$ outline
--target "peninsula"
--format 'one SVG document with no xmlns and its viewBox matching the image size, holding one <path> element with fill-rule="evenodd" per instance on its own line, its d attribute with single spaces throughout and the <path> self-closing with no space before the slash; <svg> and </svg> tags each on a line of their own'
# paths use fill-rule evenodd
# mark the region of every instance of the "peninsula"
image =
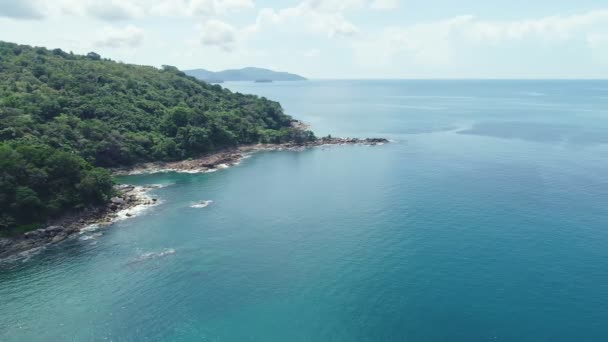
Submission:
<svg viewBox="0 0 608 342">
<path fill-rule="evenodd" d="M 128 211 L 136 206 L 158 204 L 154 199 L 147 197 L 145 188 L 115 186 L 112 175 L 131 170 L 145 170 L 146 165 L 156 165 L 173 171 L 204 172 L 235 164 L 246 153 L 267 149 L 298 149 L 328 144 L 382 144 L 386 139 L 363 139 L 317 138 L 307 126 L 285 114 L 279 103 L 255 96 L 234 93 L 227 89 L 198 80 L 171 66 L 155 67 L 117 63 L 92 52 L 84 56 L 63 51 L 0 42 L 0 232 L 0 258 L 44 245 L 61 241 L 92 224 L 107 223 L 132 214 Z"/>
</svg>

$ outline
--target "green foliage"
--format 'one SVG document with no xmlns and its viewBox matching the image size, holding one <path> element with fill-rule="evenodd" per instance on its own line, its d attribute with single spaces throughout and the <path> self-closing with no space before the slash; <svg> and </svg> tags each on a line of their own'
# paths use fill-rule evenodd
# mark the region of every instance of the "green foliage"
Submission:
<svg viewBox="0 0 608 342">
<path fill-rule="evenodd" d="M 278 103 L 260 97 L 235 93 L 216 85 L 211 85 L 188 76 L 173 66 L 153 67 L 123 64 L 108 60 L 93 52 L 81 57 L 58 49 L 52 50 L 0 42 L 0 228 L 40 221 L 68 210 L 104 202 L 113 191 L 109 172 L 94 167 L 113 167 L 129 165 L 140 162 L 189 158 L 225 147 L 263 142 L 272 143 L 291 141 L 303 142 L 314 138 L 313 134 L 291 128 L 291 117 L 285 114 Z"/>
<path fill-rule="evenodd" d="M 80 156 L 65 151 L 29 141 L 13 141 L 0 143 L 0 213 L 0 230 L 16 225 L 42 221 L 49 217 L 56 216 L 68 210 L 79 208 L 85 205 L 100 204 L 108 200 L 114 190 L 110 172 L 100 168 L 93 167 Z"/>
</svg>

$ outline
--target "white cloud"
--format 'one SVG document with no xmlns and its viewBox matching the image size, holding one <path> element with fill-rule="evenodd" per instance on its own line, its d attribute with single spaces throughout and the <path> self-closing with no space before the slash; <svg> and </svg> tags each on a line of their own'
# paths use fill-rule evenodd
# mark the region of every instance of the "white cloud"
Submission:
<svg viewBox="0 0 608 342">
<path fill-rule="evenodd" d="M 196 16 L 210 16 L 226 14 L 236 11 L 255 8 L 253 0 L 0 0 L 0 17 L 8 17 L 16 19 L 40 19 L 51 16 L 59 17 L 66 14 L 83 17 L 87 16 L 107 21 L 126 20 L 148 16 L 183 16 L 187 17 Z"/>
<path fill-rule="evenodd" d="M 369 7 L 375 10 L 388 10 L 395 9 L 399 7 L 399 1 L 397 0 L 372 0 Z"/>
<path fill-rule="evenodd" d="M 101 1 L 96 1 L 90 2 L 86 7 L 87 13 L 92 16 L 104 20 L 112 21 L 119 20 L 126 20 L 144 16 L 144 9 L 137 4 L 133 2 L 117 0 Z"/>
<path fill-rule="evenodd" d="M 144 36 L 144 31 L 141 29 L 133 25 L 129 25 L 123 28 L 106 27 L 98 33 L 98 38 L 95 42 L 95 45 L 100 47 L 119 48 L 125 47 L 132 48 L 139 46 L 143 42 Z"/>
<path fill-rule="evenodd" d="M 304 52 L 304 56 L 310 58 L 315 58 L 320 57 L 321 53 L 322 52 L 318 49 L 314 48 Z"/>
<path fill-rule="evenodd" d="M 534 19 L 514 21 L 495 21 L 481 20 L 469 15 L 455 17 L 439 21 L 415 24 L 410 26 L 387 28 L 374 35 L 369 35 L 353 44 L 359 63 L 370 66 L 377 66 L 408 62 L 420 65 L 454 65 L 458 56 L 463 56 L 470 51 L 482 51 L 496 47 L 517 46 L 515 44 L 530 44 L 537 47 L 553 45 L 556 49 L 568 42 L 579 41 L 591 48 L 601 45 L 604 37 L 593 32 L 608 32 L 608 10 L 596 10 L 579 15 L 565 16 L 553 16 Z"/>
<path fill-rule="evenodd" d="M 311 27 L 321 32 L 327 32 L 328 37 L 341 36 L 351 36 L 359 32 L 358 28 L 344 17 L 342 13 L 324 14 L 313 12 L 309 14 L 311 22 Z"/>
<path fill-rule="evenodd" d="M 226 11 L 239 10 L 246 9 L 250 9 L 255 7 L 253 0 L 222 0 L 224 1 L 219 1 L 217 6 L 222 10 Z"/>
<path fill-rule="evenodd" d="M 608 10 L 595 10 L 580 15 L 564 16 L 554 16 L 536 19 L 517 21 L 505 21 L 501 22 L 483 21 L 470 17 L 463 29 L 474 39 L 482 41 L 490 41 L 495 42 L 499 41 L 528 39 L 530 38 L 543 40 L 560 41 L 567 40 L 577 36 L 586 31 L 602 26 L 608 29 Z"/>
<path fill-rule="evenodd" d="M 0 0 L 0 17 L 4 17 L 16 19 L 41 19 L 44 15 L 40 10 L 39 5 L 36 1 L 28 0 Z"/>
<path fill-rule="evenodd" d="M 603 49 L 608 48 L 608 33 L 591 33 L 587 35 L 587 42 L 589 46 L 593 49 Z"/>
<path fill-rule="evenodd" d="M 396 9 L 399 4 L 399 0 L 305 0 L 304 3 L 306 3 L 313 9 L 317 11 L 328 12 L 342 12 L 358 10 L 362 10 L 368 8 L 379 10 Z"/>
<path fill-rule="evenodd" d="M 328 12 L 341 12 L 350 10 L 354 10 L 363 9 L 368 1 L 364 0 L 309 0 L 302 3 L 305 4 L 309 7 L 315 11 Z"/>
<path fill-rule="evenodd" d="M 289 25 L 291 27 L 302 25 L 306 28 L 315 32 L 326 34 L 328 37 L 343 36 L 351 36 L 359 32 L 358 28 L 344 17 L 343 11 L 357 7 L 362 2 L 357 0 L 346 1 L 320 0 L 310 0 L 303 2 L 296 6 L 278 10 L 267 8 L 260 10 L 255 24 L 251 26 L 247 29 L 248 33 L 255 33 L 262 30 L 266 27 L 271 26 Z"/>
<path fill-rule="evenodd" d="M 213 19 L 204 23 L 201 28 L 201 33 L 200 40 L 201 44 L 206 45 L 216 46 L 225 51 L 229 51 L 233 50 L 237 39 L 238 31 L 232 26 L 224 22 Z"/>
<path fill-rule="evenodd" d="M 158 0 L 149 5 L 151 15 L 166 16 L 210 16 L 238 11 L 242 10 L 251 9 L 255 7 L 253 0 Z"/>
</svg>

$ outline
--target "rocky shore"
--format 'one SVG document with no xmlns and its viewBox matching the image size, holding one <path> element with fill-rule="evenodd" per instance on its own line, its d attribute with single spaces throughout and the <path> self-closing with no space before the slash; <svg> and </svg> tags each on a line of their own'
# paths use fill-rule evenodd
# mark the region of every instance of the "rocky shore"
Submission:
<svg viewBox="0 0 608 342">
<path fill-rule="evenodd" d="M 192 173 L 201 173 L 210 172 L 236 165 L 244 158 L 252 153 L 259 151 L 286 150 L 297 151 L 312 147 L 336 145 L 366 145 L 371 146 L 382 145 L 389 142 L 386 138 L 368 138 L 364 139 L 356 138 L 338 138 L 326 137 L 309 142 L 302 143 L 266 144 L 247 145 L 224 150 L 207 155 L 198 158 L 174 162 L 157 162 L 140 164 L 134 167 L 113 170 L 115 175 L 130 175 L 169 172 Z"/>
<path fill-rule="evenodd" d="M 125 219 L 136 215 L 136 208 L 158 204 L 158 200 L 147 195 L 149 190 L 160 187 L 152 185 L 148 186 L 116 185 L 116 194 L 107 205 L 87 209 L 48 223 L 46 227 L 8 238 L 0 238 L 0 261 L 29 254 L 50 245 L 58 243 L 78 235 L 92 227 L 109 225 L 118 220 Z M 257 151 L 286 150 L 297 151 L 313 147 L 331 145 L 380 145 L 390 142 L 386 139 L 378 138 L 359 139 L 355 138 L 337 138 L 327 137 L 300 144 L 295 143 L 273 144 L 261 144 L 242 146 L 216 152 L 199 158 L 175 162 L 163 162 L 140 164 L 133 168 L 112 170 L 115 175 L 129 175 L 150 173 L 167 172 L 200 173 L 211 172 L 238 164 L 246 156 Z"/>
<path fill-rule="evenodd" d="M 9 238 L 0 238 L 0 260 L 10 257 L 19 257 L 50 245 L 58 243 L 78 235 L 84 230 L 93 226 L 99 226 L 108 225 L 118 220 L 136 215 L 135 212 L 138 207 L 155 205 L 158 200 L 147 195 L 148 191 L 159 186 L 150 186 L 138 187 L 130 185 L 120 185 L 116 187 L 117 196 L 112 198 L 108 205 L 85 209 L 80 212 L 65 216 L 60 219 L 50 222 L 45 227 Z"/>
</svg>

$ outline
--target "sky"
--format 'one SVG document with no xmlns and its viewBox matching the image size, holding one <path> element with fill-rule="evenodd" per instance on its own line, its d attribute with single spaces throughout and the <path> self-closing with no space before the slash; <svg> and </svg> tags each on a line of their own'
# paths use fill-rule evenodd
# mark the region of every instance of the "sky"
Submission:
<svg viewBox="0 0 608 342">
<path fill-rule="evenodd" d="M 297 73 L 310 78 L 348 79 L 415 78 L 608 78 L 608 0 L 341 0 L 16 0 L 0 0 L 0 40 L 66 50 L 81 54 L 94 51 L 107 58 L 128 63 L 158 66 L 168 64 L 183 69 L 201 68 L 215 70 L 253 66 Z"/>
</svg>

